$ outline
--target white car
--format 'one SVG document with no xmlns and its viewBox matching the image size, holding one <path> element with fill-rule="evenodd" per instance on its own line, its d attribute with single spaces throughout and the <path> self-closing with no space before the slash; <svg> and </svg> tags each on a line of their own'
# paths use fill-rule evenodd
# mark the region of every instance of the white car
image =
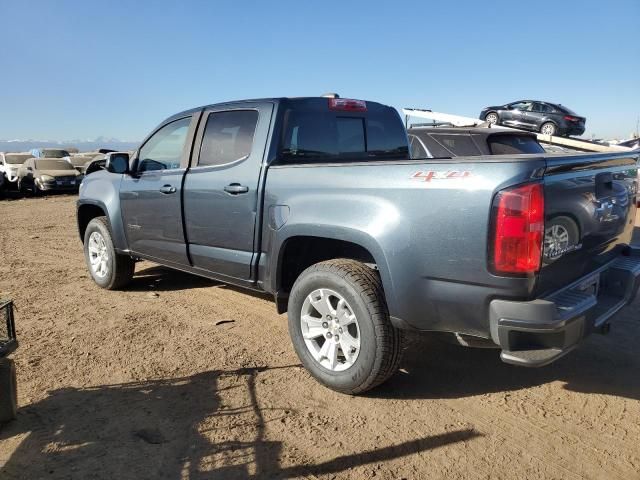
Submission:
<svg viewBox="0 0 640 480">
<path fill-rule="evenodd" d="M 2 176 L 4 181 L 4 188 L 17 187 L 18 171 L 25 161 L 34 157 L 29 153 L 6 153 L 0 152 L 0 176 Z"/>
</svg>

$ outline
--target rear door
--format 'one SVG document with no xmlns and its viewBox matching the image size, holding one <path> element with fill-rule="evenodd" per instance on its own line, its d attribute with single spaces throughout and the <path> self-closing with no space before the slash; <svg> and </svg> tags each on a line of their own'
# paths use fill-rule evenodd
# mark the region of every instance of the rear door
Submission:
<svg viewBox="0 0 640 480">
<path fill-rule="evenodd" d="M 172 120 L 160 128 L 148 138 L 139 150 L 132 175 L 124 175 L 120 189 L 122 216 L 129 247 L 135 253 L 178 265 L 189 265 L 182 223 L 181 194 L 181 185 L 188 161 L 199 113 Z"/>
<path fill-rule="evenodd" d="M 185 178 L 184 189 L 184 218 L 190 258 L 194 267 L 210 273 L 246 280 L 250 278 L 253 255 L 259 194 L 259 180 L 270 127 L 273 104 L 266 102 L 248 102 L 235 105 L 219 106 L 205 111 L 199 128 L 191 166 Z"/>
<path fill-rule="evenodd" d="M 549 293 L 590 273 L 620 253 L 621 249 L 631 242 L 635 221 L 638 190 L 637 167 L 638 155 L 618 154 L 591 154 L 587 155 L 568 155 L 547 158 L 547 167 L 544 178 L 545 194 L 545 231 L 543 265 L 538 282 L 538 294 Z"/>
</svg>

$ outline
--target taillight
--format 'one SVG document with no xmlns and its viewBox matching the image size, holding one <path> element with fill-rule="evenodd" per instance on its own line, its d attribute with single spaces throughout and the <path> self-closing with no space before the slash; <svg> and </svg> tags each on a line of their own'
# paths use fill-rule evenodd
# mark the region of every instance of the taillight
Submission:
<svg viewBox="0 0 640 480">
<path fill-rule="evenodd" d="M 574 122 L 578 122 L 580 120 L 576 117 L 572 116 L 564 116 L 564 119 L 568 121 Z"/>
<path fill-rule="evenodd" d="M 500 191 L 495 197 L 493 205 L 493 248 L 491 262 L 492 270 L 498 274 L 526 274 L 535 273 L 540 269 L 544 234 L 544 193 L 542 183 L 533 183 Z"/>
<path fill-rule="evenodd" d="M 353 111 L 367 111 L 366 101 L 361 100 L 338 98 L 329 98 L 328 101 L 329 108 L 332 110 Z"/>
</svg>

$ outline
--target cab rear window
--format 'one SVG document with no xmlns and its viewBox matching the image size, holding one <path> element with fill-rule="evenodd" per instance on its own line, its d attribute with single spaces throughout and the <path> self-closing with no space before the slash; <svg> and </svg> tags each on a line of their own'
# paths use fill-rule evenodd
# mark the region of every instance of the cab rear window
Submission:
<svg viewBox="0 0 640 480">
<path fill-rule="evenodd" d="M 389 108 L 374 112 L 321 111 L 317 109 L 307 110 L 290 108 L 284 113 L 283 137 L 281 142 L 280 157 L 281 161 L 290 163 L 302 160 L 319 161 L 354 160 L 370 160 L 390 158 L 407 159 L 409 155 L 407 137 L 401 121 L 396 112 Z"/>
</svg>

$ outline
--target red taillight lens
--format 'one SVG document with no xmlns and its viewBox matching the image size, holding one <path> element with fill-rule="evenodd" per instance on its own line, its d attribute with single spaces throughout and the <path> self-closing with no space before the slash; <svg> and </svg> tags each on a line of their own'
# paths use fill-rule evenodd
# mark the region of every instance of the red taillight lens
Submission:
<svg viewBox="0 0 640 480">
<path fill-rule="evenodd" d="M 574 122 L 578 122 L 580 120 L 576 117 L 570 116 L 564 116 L 564 119 L 568 121 Z"/>
<path fill-rule="evenodd" d="M 330 98 L 328 101 L 329 108 L 332 110 L 353 111 L 367 111 L 367 106 L 365 101 L 361 100 L 348 99 L 338 98 Z"/>
<path fill-rule="evenodd" d="M 534 183 L 501 191 L 496 196 L 493 207 L 494 216 L 493 220 L 494 228 L 492 265 L 494 273 L 519 274 L 535 273 L 540 270 L 544 231 L 544 194 L 542 184 Z"/>
</svg>

